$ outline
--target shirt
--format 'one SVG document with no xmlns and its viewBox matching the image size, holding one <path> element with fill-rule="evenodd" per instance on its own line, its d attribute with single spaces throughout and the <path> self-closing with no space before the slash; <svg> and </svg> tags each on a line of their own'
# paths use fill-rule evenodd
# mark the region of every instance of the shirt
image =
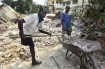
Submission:
<svg viewBox="0 0 105 69">
<path fill-rule="evenodd" d="M 71 19 L 71 17 L 68 13 L 64 12 L 61 14 L 61 19 L 63 22 L 64 30 L 67 30 L 70 25 Z"/>
<path fill-rule="evenodd" d="M 43 29 L 42 22 L 41 23 L 37 23 L 39 22 L 39 18 L 38 13 L 34 13 L 36 14 L 31 14 L 27 16 L 24 18 L 25 22 L 24 24 L 23 22 L 23 31 L 25 35 L 32 35 L 38 30 L 42 30 Z"/>
</svg>

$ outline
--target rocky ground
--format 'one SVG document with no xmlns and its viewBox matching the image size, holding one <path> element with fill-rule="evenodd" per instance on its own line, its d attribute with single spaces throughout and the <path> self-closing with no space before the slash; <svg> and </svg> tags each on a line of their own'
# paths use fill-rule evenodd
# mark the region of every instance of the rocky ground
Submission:
<svg viewBox="0 0 105 69">
<path fill-rule="evenodd" d="M 65 59 L 66 50 L 62 49 L 62 46 L 60 42 L 59 44 L 59 41 L 56 36 L 54 36 L 48 37 L 50 36 L 44 37 L 34 37 L 33 39 L 36 46 L 35 48 L 36 50 L 36 56 L 37 60 L 41 60 L 44 62 L 40 65 L 35 66 L 31 66 L 31 56 L 29 52 L 29 48 L 25 46 L 23 46 L 20 44 L 20 40 L 19 38 L 13 39 L 9 38 L 9 35 L 15 34 L 18 35 L 18 29 L 17 24 L 11 23 L 12 22 L 8 22 L 4 24 L 1 23 L 0 26 L 0 69 L 79 69 L 80 67 L 80 62 L 78 57 L 74 55 L 73 55 L 68 59 L 69 60 Z M 56 26 L 59 26 L 60 20 L 58 19 L 54 20 L 46 19 L 44 22 L 44 26 L 45 30 L 46 30 L 52 33 L 53 34 L 61 35 L 61 28 Z M 103 59 L 99 61 L 100 64 L 102 68 L 100 69 L 104 69 L 105 65 L 104 61 Z M 37 32 L 36 35 L 41 33 Z M 41 35 L 43 35 L 42 33 Z"/>
</svg>

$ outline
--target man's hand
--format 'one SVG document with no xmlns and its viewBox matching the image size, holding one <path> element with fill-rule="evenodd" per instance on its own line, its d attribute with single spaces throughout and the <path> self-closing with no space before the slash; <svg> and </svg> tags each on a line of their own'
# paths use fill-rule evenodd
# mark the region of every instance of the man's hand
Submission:
<svg viewBox="0 0 105 69">
<path fill-rule="evenodd" d="M 51 32 L 50 34 L 49 32 L 48 35 L 52 36 Z"/>
<path fill-rule="evenodd" d="M 64 30 L 64 27 L 62 27 L 62 30 Z"/>
<path fill-rule="evenodd" d="M 19 33 L 21 39 L 25 39 L 27 37 L 23 34 Z"/>
</svg>

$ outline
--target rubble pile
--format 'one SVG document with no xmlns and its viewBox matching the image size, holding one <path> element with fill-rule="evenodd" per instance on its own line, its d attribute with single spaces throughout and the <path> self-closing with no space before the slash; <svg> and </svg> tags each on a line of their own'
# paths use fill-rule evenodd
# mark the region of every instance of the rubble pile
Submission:
<svg viewBox="0 0 105 69">
<path fill-rule="evenodd" d="M 65 43 L 74 45 L 75 46 L 79 47 L 82 51 L 89 52 L 99 50 L 101 50 L 101 44 L 97 41 L 88 40 L 84 38 L 80 38 L 82 32 L 77 24 L 77 22 L 74 22 L 74 26 L 72 26 L 72 30 L 71 34 L 70 39 L 67 40 L 66 38 L 64 41 Z"/>
<path fill-rule="evenodd" d="M 40 37 L 36 38 L 35 36 L 34 41 L 36 41 L 36 46 L 42 46 L 40 47 L 47 46 L 57 46 L 55 45 L 59 42 L 56 36 L 51 36 L 50 38 L 49 34 L 47 37 Z M 42 23 L 44 24 L 43 27 L 45 31 L 51 32 L 52 35 L 59 35 L 60 37 L 61 33 L 61 28 L 60 27 L 56 27 L 56 25 L 60 23 L 60 20 L 58 19 L 56 20 L 51 20 L 48 22 Z M 44 35 L 43 33 L 39 33 L 39 34 Z M 36 35 L 37 35 L 37 34 L 36 33 Z"/>
<path fill-rule="evenodd" d="M 17 28 L 17 25 L 12 24 L 11 22 L 6 22 L 8 23 L 2 24 L 0 26 L 1 26 L 0 29 L 0 65 L 9 64 L 7 63 L 14 62 L 16 60 L 20 59 L 24 59 L 27 53 L 25 53 L 29 51 L 26 49 L 21 45 L 20 44 L 19 40 L 20 41 L 19 39 L 14 40 L 9 38 L 8 34 L 9 34 L 11 30 L 12 33 L 14 29 L 16 32 Z"/>
<path fill-rule="evenodd" d="M 17 43 L 13 43 L 10 41 L 2 43 L 2 46 L 0 46 L 0 65 L 7 64 L 11 62 L 12 62 L 16 61 L 14 60 L 25 59 L 25 57 L 27 53 L 25 53 L 29 51 L 28 50 L 24 48 L 20 45 Z"/>
<path fill-rule="evenodd" d="M 52 26 L 53 28 L 60 27 L 61 27 L 60 19 L 56 19 L 52 21 Z M 59 26 L 58 27 L 58 25 L 59 25 Z"/>
<path fill-rule="evenodd" d="M 5 24 L 1 23 L 0 26 L 0 34 L 4 33 L 4 31 L 8 30 L 8 25 L 10 24 L 6 23 L 3 23 Z"/>
</svg>

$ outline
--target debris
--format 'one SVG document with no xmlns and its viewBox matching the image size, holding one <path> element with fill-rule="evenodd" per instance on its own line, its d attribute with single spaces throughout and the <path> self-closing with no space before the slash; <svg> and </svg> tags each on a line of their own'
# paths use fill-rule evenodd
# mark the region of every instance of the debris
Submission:
<svg viewBox="0 0 105 69">
<path fill-rule="evenodd" d="M 103 61 L 102 63 L 104 64 L 105 62 Z"/>
<path fill-rule="evenodd" d="M 0 52 L 0 55 L 2 55 L 2 52 Z"/>
<path fill-rule="evenodd" d="M 51 19 L 56 15 L 52 13 L 51 14 L 47 14 L 46 17 L 49 17 L 47 18 Z"/>
<path fill-rule="evenodd" d="M 25 53 L 24 52 L 20 52 L 19 54 L 19 58 L 23 59 L 25 57 Z"/>
<path fill-rule="evenodd" d="M 68 67 L 69 67 L 73 66 L 69 64 Z"/>
<path fill-rule="evenodd" d="M 80 69 L 80 65 L 77 65 L 77 69 Z"/>
</svg>

